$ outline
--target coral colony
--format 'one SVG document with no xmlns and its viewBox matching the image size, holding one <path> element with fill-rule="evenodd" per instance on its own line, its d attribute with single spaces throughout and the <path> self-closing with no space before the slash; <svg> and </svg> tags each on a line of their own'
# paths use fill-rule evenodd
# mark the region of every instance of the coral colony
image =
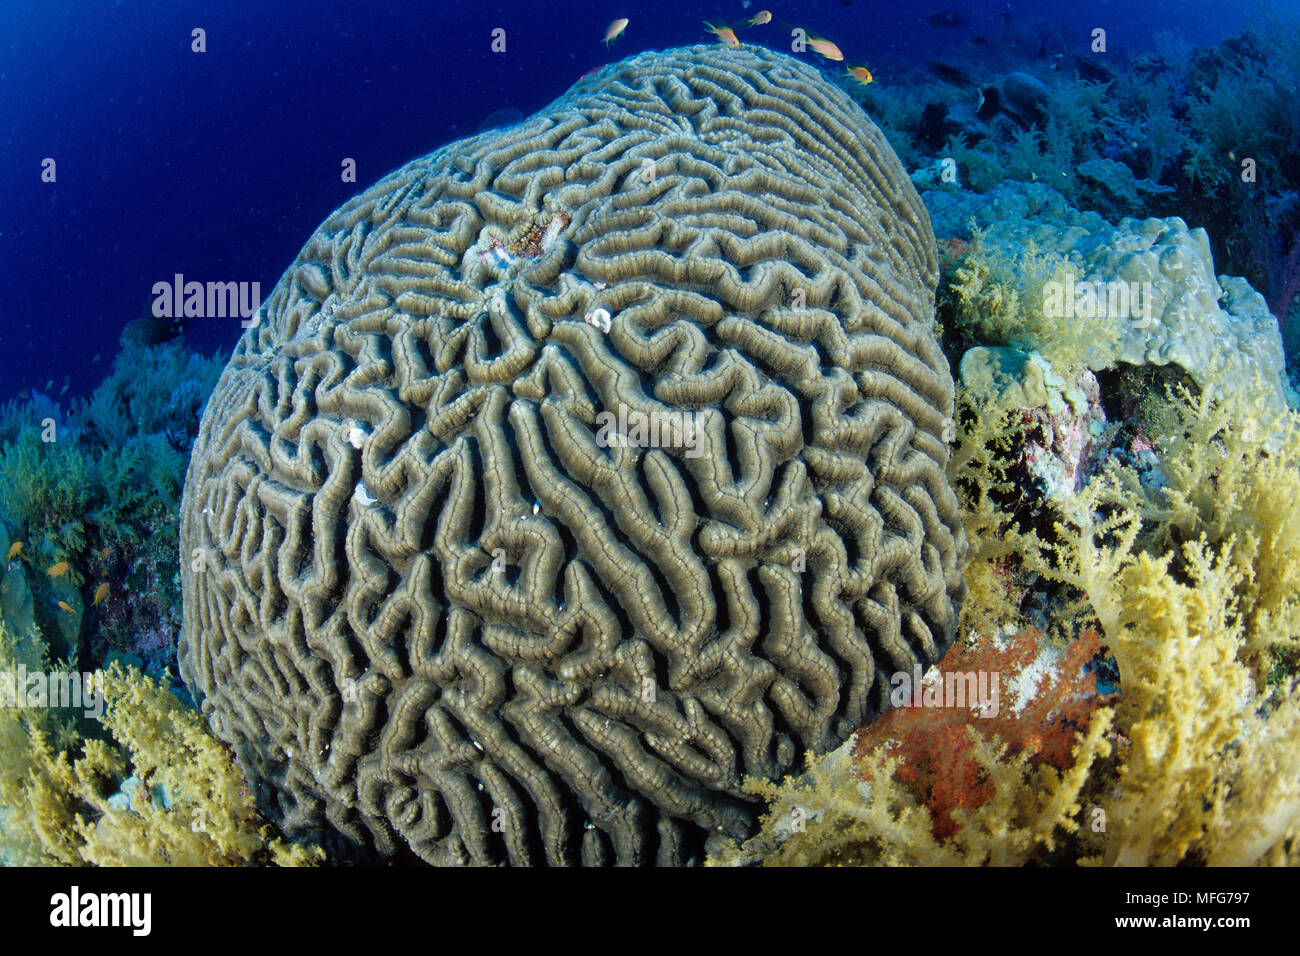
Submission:
<svg viewBox="0 0 1300 956">
<path fill-rule="evenodd" d="M 251 363 L 270 396 L 253 414 L 228 391 L 247 387 L 233 374 L 221 380 L 197 439 L 182 509 L 181 550 L 208 555 L 206 571 L 180 568 L 186 613 L 177 656 L 188 687 L 265 786 L 288 788 L 278 805 L 316 809 L 281 823 L 293 839 L 327 831 L 344 835 L 347 852 L 363 860 L 410 852 L 430 863 L 698 864 L 719 835 L 738 841 L 757 829 L 759 805 L 745 790 L 746 777 L 778 778 L 797 769 L 810 747 L 843 740 L 888 703 L 888 683 L 869 636 L 850 622 L 866 600 L 895 665 L 930 665 L 955 636 L 965 542 L 941 433 L 955 411 L 953 377 L 931 332 L 935 267 L 926 214 L 905 172 L 866 115 L 808 65 L 764 50 L 692 48 L 640 55 L 591 77 L 545 110 L 547 121 L 493 130 L 407 164 L 373 197 L 420 255 L 355 275 L 354 305 L 326 319 L 312 349 L 389 328 L 384 346 L 351 357 L 358 371 L 337 383 L 337 401 L 309 401 L 329 434 L 344 426 L 327 407 L 347 407 L 359 425 L 402 451 L 400 468 L 328 455 L 314 481 L 281 473 L 278 454 L 251 449 L 287 429 L 315 382 L 278 371 L 275 340 L 248 336 L 237 364 Z M 357 604 L 353 650 L 335 654 L 297 583 L 263 573 L 282 562 L 300 506 L 311 510 L 314 540 L 340 544 L 297 557 L 295 574 L 361 582 L 382 566 L 398 588 L 328 596 Z M 459 630 L 487 618 L 500 636 L 473 666 L 510 692 L 500 701 L 466 687 L 452 695 L 400 662 L 416 652 L 410 618 Z M 316 725 L 322 712 L 261 684 L 287 666 L 281 642 L 297 640 L 291 620 L 306 622 L 332 697 L 360 674 L 367 703 Z M 634 149 L 648 129 L 677 130 L 677 89 L 724 105 L 696 116 L 698 137 L 667 137 L 677 155 L 649 177 Z M 338 288 L 306 288 L 295 274 L 339 275 L 333 247 L 318 243 L 269 299 L 279 309 L 311 314 Z M 499 218 L 519 217 L 511 232 L 482 227 L 474 205 L 458 201 L 451 155 L 462 167 L 488 171 Z M 609 159 L 538 172 L 520 137 L 557 153 L 564 136 Z M 797 282 L 835 349 L 821 369 L 787 299 Z M 725 178 L 762 180 L 766 199 L 743 190 L 700 191 L 695 180 L 725 177 L 712 139 L 726 134 L 745 147 L 727 152 Z M 483 831 L 479 788 L 520 792 L 505 829 Z M 429 747 L 474 755 L 461 776 L 412 773 Z M 418 293 L 464 314 L 397 320 L 397 302 Z M 818 219 L 790 217 L 777 207 L 808 201 L 810 177 L 818 195 L 841 195 Z M 760 643 L 726 620 L 727 608 L 754 607 L 771 629 Z M 865 236 L 850 258 L 817 248 L 829 221 L 839 233 Z M 257 624 L 228 603 L 246 585 L 266 597 Z M 742 248 L 754 274 L 766 269 L 783 281 L 737 282 L 729 256 Z M 406 214 L 417 181 L 447 200 L 436 209 Z M 840 313 L 850 305 L 889 313 L 889 325 L 850 324 Z M 200 510 L 213 500 L 258 517 L 238 526 Z M 321 760 L 339 761 L 350 797 L 325 789 Z M 582 633 L 613 656 L 584 662 L 569 651 Z M 293 482 L 302 504 L 269 501 L 257 489 Z M 669 256 L 658 244 L 663 222 L 692 254 Z M 360 760 L 349 741 L 383 738 L 393 743 Z M 835 666 L 821 648 L 826 627 L 842 634 Z M 636 113 L 635 130 L 598 117 L 619 108 Z M 847 566 L 842 555 L 883 552 L 892 560 Z M 829 162 L 849 140 L 862 145 L 852 162 Z M 788 567 L 801 540 L 811 552 L 802 573 Z M 244 647 L 237 674 L 213 663 Z M 495 309 L 507 267 L 511 309 Z M 543 695 L 532 692 L 534 673 L 558 682 Z M 782 131 L 808 130 L 805 146 L 792 148 Z M 534 207 L 537 180 L 559 184 Z M 321 235 L 345 235 L 342 218 L 322 225 Z M 406 647 L 390 661 L 362 649 Z M 620 780 L 582 768 L 618 764 Z M 430 551 L 412 561 L 410 541 L 424 539 Z M 433 818 L 399 809 L 428 801 Z M 796 243 L 806 258 L 796 266 L 785 258 Z M 254 526 L 284 530 L 246 539 Z M 439 222 L 411 236 L 413 221 Z"/>
<path fill-rule="evenodd" d="M 1295 390 L 1300 182 L 1290 156 L 1300 154 L 1300 43 L 1248 33 L 1196 51 L 1168 36 L 1129 60 L 1063 54 L 1051 71 L 1023 53 L 1047 42 L 989 44 L 894 79 L 849 42 L 801 29 L 792 56 L 756 45 L 773 14 L 765 9 L 695 46 L 640 54 L 588 73 L 531 121 L 494 126 L 410 162 L 331 213 L 263 304 L 257 283 L 157 282 L 153 312 L 127 325 L 112 371 L 88 399 L 59 403 L 53 384 L 0 410 L 0 860 L 20 864 L 301 865 L 396 861 L 462 865 L 1252 865 L 1300 863 L 1300 399 Z M 233 354 L 205 358 L 176 339 L 176 317 L 239 316 L 244 333 Z M 65 925 L 113 924 L 105 904 L 72 887 L 58 911 Z M 930 14 L 934 29 L 968 29 L 964 14 Z M 607 47 L 638 29 L 621 17 L 604 32 Z"/>
</svg>

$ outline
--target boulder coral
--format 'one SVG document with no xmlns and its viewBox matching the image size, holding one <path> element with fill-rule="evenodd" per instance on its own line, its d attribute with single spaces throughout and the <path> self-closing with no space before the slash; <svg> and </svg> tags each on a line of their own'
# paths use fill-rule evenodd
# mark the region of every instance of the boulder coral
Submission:
<svg viewBox="0 0 1300 956">
<path fill-rule="evenodd" d="M 606 67 L 529 120 L 449 145 L 406 165 L 338 209 L 312 236 L 243 337 L 206 408 L 187 477 L 180 525 L 184 605 L 179 666 L 215 732 L 232 746 L 285 831 L 343 852 L 444 863 L 681 863 L 701 860 L 710 840 L 752 833 L 758 807 L 743 778 L 778 779 L 869 721 L 887 704 L 887 673 L 936 661 L 954 636 L 966 543 L 956 500 L 945 474 L 955 398 L 951 372 L 934 336 L 935 246 L 926 210 L 878 128 L 815 70 L 767 50 L 697 47 L 644 54 Z M 634 423 L 628 433 L 601 434 L 604 416 Z M 634 422 L 676 422 L 658 441 Z"/>
<path fill-rule="evenodd" d="M 1178 365 L 1201 388 L 1222 388 L 1225 394 L 1253 389 L 1258 377 L 1268 389 L 1271 413 L 1277 414 L 1300 401 L 1289 387 L 1280 329 L 1262 296 L 1243 278 L 1217 274 L 1206 230 L 1189 228 L 1180 218 L 1124 219 L 1114 226 L 1095 213 L 1073 210 L 1053 190 L 1040 184 L 1005 183 L 984 197 L 937 191 L 924 193 L 939 235 L 970 239 L 969 222 L 976 223 L 973 248 L 955 274 L 954 291 L 969 315 L 960 319 L 981 342 L 1039 348 L 1063 376 L 1077 360 L 1096 372 L 1123 364 L 1138 366 Z M 1048 344 L 1057 344 L 1065 360 L 1049 353 Z"/>
</svg>

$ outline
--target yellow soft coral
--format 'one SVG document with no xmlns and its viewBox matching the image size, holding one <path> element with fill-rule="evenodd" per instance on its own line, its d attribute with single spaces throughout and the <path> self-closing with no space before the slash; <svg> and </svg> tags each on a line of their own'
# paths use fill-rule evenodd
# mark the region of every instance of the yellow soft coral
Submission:
<svg viewBox="0 0 1300 956">
<path fill-rule="evenodd" d="M 1246 655 L 1255 655 L 1272 646 L 1285 652 L 1300 648 L 1300 449 L 1300 415 L 1274 412 L 1262 397 L 1262 387 L 1252 391 L 1194 396 L 1184 390 L 1178 397 L 1179 421 L 1168 433 L 1158 436 L 1166 484 L 1161 494 L 1147 496 L 1143 514 L 1156 525 L 1154 547 L 1171 547 L 1203 535 L 1210 547 L 1227 547 L 1226 561 L 1239 572 L 1238 594 Z"/>
<path fill-rule="evenodd" d="M 959 386 L 957 443 L 949 459 L 947 474 L 961 501 L 963 522 L 970 547 L 964 575 L 967 591 L 960 613 L 959 633 L 965 637 L 972 632 L 991 633 L 1003 624 L 1017 627 L 1019 614 L 1009 598 L 1005 562 L 1024 548 L 1010 512 L 1021 493 L 1007 474 L 1007 462 L 1014 460 L 1016 447 L 1025 441 L 1025 426 L 1007 409 L 995 404 L 981 404 Z"/>
<path fill-rule="evenodd" d="M 1031 244 L 1015 259 L 992 248 L 981 231 L 974 228 L 969 252 L 953 272 L 943 296 L 953 309 L 957 327 L 983 344 L 1014 346 L 1026 351 L 1037 350 L 1060 376 L 1072 381 L 1082 367 L 1090 350 L 1105 349 L 1119 340 L 1120 328 L 1105 315 L 1054 315 L 1046 308 L 1048 287 L 1069 288 L 1079 277 L 1076 269 L 1065 257 L 1039 251 Z"/>
<path fill-rule="evenodd" d="M 138 670 L 114 664 L 104 675 L 107 708 L 102 723 L 127 750 L 144 795 L 128 808 L 110 808 L 100 803 L 101 818 L 79 827 L 86 842 L 82 854 L 88 862 L 103 865 L 231 865 L 258 860 L 266 850 L 279 862 L 307 863 L 313 855 L 302 847 L 288 847 L 276 838 L 268 842 L 268 828 L 259 816 L 245 781 L 228 750 L 208 733 L 200 715 Z M 169 806 L 151 796 L 156 785 L 170 798 Z"/>
<path fill-rule="evenodd" d="M 0 708 L 0 857 L 17 864 L 108 865 L 231 865 L 271 862 L 283 865 L 307 865 L 324 859 L 319 849 L 286 844 L 270 835 L 270 829 L 258 812 L 230 752 L 208 732 L 199 715 L 182 704 L 170 691 L 134 669 L 115 664 L 100 676 L 107 707 L 99 721 L 112 739 L 89 738 L 65 750 L 51 741 L 67 737 L 69 719 L 48 708 Z M 16 644 L 0 624 L 0 671 L 11 665 Z M 115 793 L 124 780 L 137 784 L 129 799 Z"/>
<path fill-rule="evenodd" d="M 1086 542 L 1097 539 L 1099 523 L 1085 522 L 1073 529 L 1074 541 L 1057 552 L 1072 552 L 1059 570 L 1063 578 L 1084 589 L 1105 631 L 1106 644 L 1118 663 L 1123 692 L 1116 709 L 1116 723 L 1128 741 L 1117 778 L 1098 801 L 1108 823 L 1097 855 L 1087 861 L 1116 865 L 1170 865 L 1187 862 L 1253 863 L 1287 849 L 1300 816 L 1300 758 L 1291 742 L 1300 727 L 1300 693 L 1293 687 L 1275 695 L 1274 707 L 1266 716 L 1241 653 L 1248 645 L 1242 611 L 1243 574 L 1233 563 L 1229 544 L 1216 552 L 1202 538 L 1160 558 L 1115 547 L 1089 548 Z M 1182 560 L 1178 579 L 1170 569 L 1176 556 Z"/>
<path fill-rule="evenodd" d="M 942 841 L 933 836 L 931 814 L 896 777 L 901 758 L 878 750 L 864 754 L 853 768 L 853 740 L 821 759 L 809 758 L 809 772 L 778 785 L 763 781 L 748 781 L 747 790 L 771 801 L 759 834 L 743 845 L 726 848 L 709 859 L 712 865 L 903 865 L 942 866 L 1019 864 L 1056 847 L 1063 835 L 1077 831 L 1085 821 L 1085 791 L 1094 761 L 1109 754 L 1109 713 L 1101 711 L 1075 746 L 1073 767 L 1061 774 L 1049 766 L 1030 768 L 1028 752 L 1004 760 L 1005 750 L 969 729 L 972 754 L 995 787 L 991 800 L 974 810 L 953 810 L 953 817 L 962 826 L 953 837 Z M 874 782 L 865 784 L 858 777 L 864 773 Z"/>
<path fill-rule="evenodd" d="M 971 738 L 995 796 L 974 810 L 952 811 L 961 828 L 948 840 L 935 840 L 928 811 L 893 776 L 899 760 L 884 751 L 864 755 L 872 786 L 854 774 L 847 746 L 811 762 L 809 773 L 778 785 L 752 781 L 751 789 L 773 801 L 760 833 L 743 846 L 715 855 L 713 862 L 807 864 L 962 864 L 1042 862 L 1042 850 L 1057 850 L 1056 862 L 1115 865 L 1245 865 L 1300 862 L 1300 685 L 1293 679 L 1259 690 L 1259 652 L 1295 645 L 1298 626 L 1296 606 L 1300 569 L 1300 416 L 1266 419 L 1259 395 L 1239 395 L 1225 402 L 1182 395 L 1176 429 L 1161 438 L 1167 482 L 1158 493 L 1144 487 L 1133 472 L 1113 466 L 1078 493 L 1046 542 L 1031 532 L 1013 535 L 1026 566 L 1077 595 L 1058 607 L 1058 625 L 1067 632 L 1084 620 L 1099 624 L 1118 668 L 1122 693 L 1113 710 L 1098 711 L 1075 749 L 1073 766 L 1063 773 L 1003 757 L 997 745 Z M 973 541 L 987 538 L 986 563 L 1002 551 L 996 533 L 1013 522 L 995 503 L 1004 482 L 982 444 L 991 440 L 986 423 L 976 427 L 977 441 L 957 459 L 956 475 L 965 477 Z M 1001 610 L 1001 599 L 986 596 L 985 615 Z"/>
</svg>

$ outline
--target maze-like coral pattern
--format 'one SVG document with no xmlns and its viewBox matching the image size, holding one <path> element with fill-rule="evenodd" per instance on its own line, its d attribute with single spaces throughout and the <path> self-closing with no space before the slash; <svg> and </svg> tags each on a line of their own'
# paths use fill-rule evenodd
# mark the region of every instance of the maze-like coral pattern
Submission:
<svg viewBox="0 0 1300 956">
<path fill-rule="evenodd" d="M 185 610 L 180 665 L 217 733 L 233 745 L 287 831 L 359 850 L 438 863 L 681 863 L 700 859 L 708 839 L 750 833 L 756 808 L 740 787 L 745 775 L 773 778 L 799 768 L 804 752 L 836 746 L 885 705 L 888 673 L 936 659 L 952 635 L 965 539 L 944 470 L 954 385 L 931 331 L 936 259 L 928 218 L 895 155 L 858 108 L 809 68 L 773 52 L 700 47 L 639 56 L 603 69 L 531 120 L 459 142 L 406 165 L 340 209 L 316 232 L 239 345 L 207 407 L 188 475 L 182 522 Z M 697 446 L 647 447 L 598 441 L 600 412 L 690 415 Z"/>
</svg>

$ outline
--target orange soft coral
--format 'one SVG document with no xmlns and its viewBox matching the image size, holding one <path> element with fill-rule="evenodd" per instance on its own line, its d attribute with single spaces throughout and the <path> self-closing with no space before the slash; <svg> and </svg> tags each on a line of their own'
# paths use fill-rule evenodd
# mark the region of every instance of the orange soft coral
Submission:
<svg viewBox="0 0 1300 956">
<path fill-rule="evenodd" d="M 971 728 L 985 740 L 1006 745 L 1005 759 L 1027 751 L 1031 765 L 1049 765 L 1061 771 L 1070 767 L 1076 734 L 1086 731 L 1092 711 L 1113 698 L 1098 692 L 1096 666 L 1102 654 L 1096 633 L 1087 630 L 1079 639 L 1059 648 L 1036 630 L 1025 630 L 1001 643 L 984 638 L 972 645 L 954 645 L 938 666 L 940 673 L 994 674 L 1003 693 L 996 711 L 956 707 L 915 706 L 912 701 L 895 708 L 855 735 L 853 753 L 859 779 L 870 780 L 869 773 L 862 769 L 861 756 L 878 748 L 902 758 L 895 777 L 932 811 L 932 834 L 941 841 L 960 829 L 950 812 L 955 809 L 974 809 L 986 803 L 994 793 L 993 785 L 973 752 L 974 740 L 967 729 Z"/>
</svg>

